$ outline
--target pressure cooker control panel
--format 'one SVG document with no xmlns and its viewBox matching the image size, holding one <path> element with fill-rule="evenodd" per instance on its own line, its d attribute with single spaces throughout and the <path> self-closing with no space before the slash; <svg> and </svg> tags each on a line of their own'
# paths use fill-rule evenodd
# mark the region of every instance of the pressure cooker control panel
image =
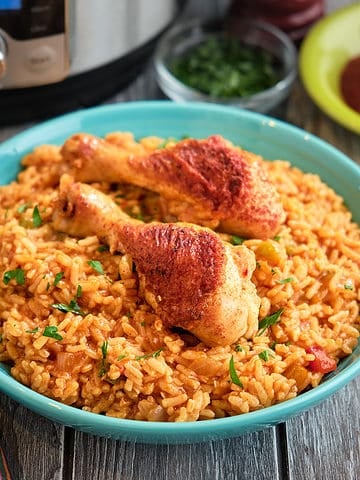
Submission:
<svg viewBox="0 0 360 480">
<path fill-rule="evenodd" d="M 69 72 L 68 31 L 68 0 L 0 0 L 0 88 L 9 89 L 39 86 L 63 80 Z"/>
</svg>

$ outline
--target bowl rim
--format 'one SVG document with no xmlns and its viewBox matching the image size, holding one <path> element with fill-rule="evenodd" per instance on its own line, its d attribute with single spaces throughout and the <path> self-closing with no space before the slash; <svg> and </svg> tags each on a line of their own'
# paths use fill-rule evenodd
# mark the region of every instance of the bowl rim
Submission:
<svg viewBox="0 0 360 480">
<path fill-rule="evenodd" d="M 290 400 L 248 413 L 230 417 L 184 423 L 162 422 L 155 422 L 107 417 L 60 403 L 30 389 L 11 377 L 4 363 L 0 363 L 0 390 L 23 405 L 43 416 L 60 423 L 82 431 L 116 439 L 146 443 L 164 443 L 171 444 L 204 442 L 211 439 L 236 437 L 241 434 L 266 428 L 292 417 L 320 403 L 348 383 L 360 373 L 360 357 L 357 351 L 354 359 L 351 355 L 343 360 L 341 371 L 328 375 L 320 385 Z M 170 112 L 174 114 L 186 111 L 189 116 L 196 112 L 206 115 L 221 114 L 240 120 L 250 120 L 256 123 L 274 128 L 274 121 L 283 133 L 290 132 L 298 140 L 304 140 L 305 136 L 319 149 L 332 155 L 353 172 L 360 182 L 360 168 L 344 154 L 323 140 L 293 125 L 258 113 L 225 106 L 206 103 L 180 104 L 164 100 L 158 101 L 133 102 L 89 108 L 58 117 L 28 129 L 0 144 L 0 152 L 10 150 L 19 157 L 23 155 L 24 145 L 33 142 L 44 130 L 55 129 L 69 122 L 78 125 L 80 120 L 98 118 L 99 113 L 113 119 L 120 110 L 123 117 L 130 112 L 140 115 L 143 111 L 156 112 Z M 19 143 L 21 148 L 16 152 Z"/>
<path fill-rule="evenodd" d="M 289 62 L 288 72 L 275 84 L 271 87 L 254 94 L 241 97 L 223 97 L 211 96 L 185 84 L 170 72 L 164 60 L 165 56 L 168 51 L 168 42 L 172 37 L 184 32 L 195 29 L 199 29 L 205 26 L 215 24 L 222 24 L 219 20 L 208 19 L 204 21 L 200 19 L 191 19 L 176 23 L 173 27 L 168 30 L 160 40 L 155 50 L 153 57 L 153 64 L 160 86 L 165 82 L 182 93 L 184 97 L 196 96 L 195 101 L 204 102 L 208 100 L 226 105 L 235 103 L 240 104 L 249 104 L 253 102 L 260 102 L 265 99 L 280 91 L 286 91 L 294 82 L 297 76 L 297 50 L 291 38 L 278 28 L 264 21 L 244 18 L 239 21 L 239 24 L 250 26 L 259 30 L 264 31 L 274 37 L 281 42 L 289 53 Z M 220 29 L 218 33 L 209 33 L 209 36 L 217 36 L 221 35 Z M 279 60 L 284 64 L 283 59 Z"/>
</svg>

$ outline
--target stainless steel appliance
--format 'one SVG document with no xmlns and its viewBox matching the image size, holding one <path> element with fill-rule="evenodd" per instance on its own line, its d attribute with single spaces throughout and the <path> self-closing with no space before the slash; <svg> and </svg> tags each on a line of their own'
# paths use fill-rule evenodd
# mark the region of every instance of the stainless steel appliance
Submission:
<svg viewBox="0 0 360 480">
<path fill-rule="evenodd" d="M 36 117 L 54 115 L 61 112 L 95 103 L 111 95 L 130 82 L 143 68 L 156 40 L 178 15 L 186 1 L 156 0 L 0 0 L 0 124 L 26 120 Z"/>
</svg>

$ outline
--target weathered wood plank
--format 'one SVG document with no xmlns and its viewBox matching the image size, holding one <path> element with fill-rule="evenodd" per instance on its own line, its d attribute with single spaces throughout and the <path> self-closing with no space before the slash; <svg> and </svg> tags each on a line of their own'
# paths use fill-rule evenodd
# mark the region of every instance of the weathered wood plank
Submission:
<svg viewBox="0 0 360 480">
<path fill-rule="evenodd" d="M 112 479 L 141 480 L 145 478 L 149 480 L 187 480 L 192 478 L 198 480 L 237 480 L 241 478 L 253 478 L 259 480 L 280 479 L 278 472 L 279 468 L 276 450 L 276 429 L 268 429 L 262 432 L 245 435 L 235 439 L 191 445 L 150 445 L 126 443 L 104 439 L 77 432 L 75 436 L 75 445 L 79 448 L 75 449 L 73 461 L 73 480 L 89 478 L 90 471 L 92 480 Z"/>
<path fill-rule="evenodd" d="M 319 137 L 339 149 L 355 161 L 360 164 L 360 145 L 359 136 L 342 127 L 331 119 L 323 114 L 320 110 L 310 99 L 301 83 L 297 82 L 292 92 L 291 98 L 289 102 L 285 116 L 287 121 Z"/>
<path fill-rule="evenodd" d="M 287 422 L 286 429 L 288 448 L 288 459 L 290 471 L 290 480 L 306 479 L 317 480 L 327 479 L 336 480 L 359 480 L 360 467 L 360 378 L 357 378 L 346 387 L 315 408 L 310 410 L 299 417 Z"/>
<path fill-rule="evenodd" d="M 7 458 L 10 469 L 14 480 L 61 480 L 62 478 L 64 427 L 58 425 L 29 411 L 4 395 L 0 393 L 0 442 Z"/>
</svg>

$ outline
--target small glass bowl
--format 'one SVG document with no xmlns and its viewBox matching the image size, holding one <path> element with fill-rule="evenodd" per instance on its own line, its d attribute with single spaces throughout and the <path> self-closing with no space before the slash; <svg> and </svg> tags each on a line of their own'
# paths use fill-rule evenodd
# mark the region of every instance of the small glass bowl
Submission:
<svg viewBox="0 0 360 480">
<path fill-rule="evenodd" d="M 244 20 L 234 22 L 212 21 L 202 22 L 198 20 L 193 20 L 177 24 L 165 34 L 159 43 L 154 54 L 154 66 L 158 85 L 168 98 L 178 102 L 189 101 L 208 102 L 235 106 L 263 113 L 268 112 L 278 106 L 286 99 L 297 76 L 297 50 L 289 37 L 276 27 L 260 21 Z M 273 56 L 276 63 L 276 70 L 281 79 L 272 87 L 249 96 L 239 97 L 216 97 L 208 95 L 184 84 L 171 73 L 169 66 L 175 59 L 183 56 L 186 52 L 214 36 L 219 37 L 234 37 L 239 39 L 242 44 L 262 48 Z"/>
</svg>

